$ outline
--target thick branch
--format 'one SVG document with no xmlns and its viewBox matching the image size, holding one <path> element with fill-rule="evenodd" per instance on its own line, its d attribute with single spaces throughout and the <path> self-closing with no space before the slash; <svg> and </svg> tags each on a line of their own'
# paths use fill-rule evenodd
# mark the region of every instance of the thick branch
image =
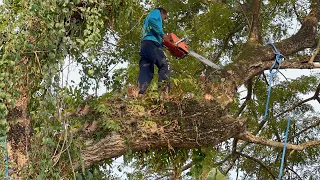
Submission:
<svg viewBox="0 0 320 180">
<path fill-rule="evenodd" d="M 252 77 L 262 73 L 267 67 L 271 67 L 275 56 L 274 53 L 275 53 L 272 47 L 268 45 L 264 46 L 248 43 L 244 48 L 237 58 L 234 63 L 230 64 L 225 70 L 229 75 L 227 79 L 236 83 L 236 88 L 245 82 Z M 317 42 L 316 38 L 317 32 L 317 28 L 319 16 L 319 10 L 318 6 L 312 10 L 305 18 L 300 29 L 297 33 L 293 35 L 289 38 L 277 43 L 274 43 L 277 48 L 282 54 L 287 55 L 291 55 L 302 50 L 306 48 L 314 47 Z M 318 65 L 303 64 L 296 62 L 285 61 L 282 65 L 282 68 L 294 68 L 309 69 L 314 68 Z"/>
<path fill-rule="evenodd" d="M 117 157 L 125 154 L 127 150 L 138 151 L 155 148 L 166 147 L 170 148 L 174 147 L 179 148 L 198 148 L 204 146 L 213 146 L 220 143 L 245 131 L 245 127 L 244 120 L 239 119 L 235 119 L 231 116 L 227 115 L 223 115 L 223 111 L 215 106 L 213 105 L 216 103 L 203 103 L 199 104 L 194 102 L 189 102 L 191 103 L 185 104 L 183 108 L 175 107 L 171 104 L 167 105 L 166 113 L 165 116 L 150 116 L 145 114 L 142 116 L 138 116 L 137 113 L 121 118 L 117 118 L 120 125 L 121 123 L 121 132 L 110 132 L 106 134 L 106 136 L 97 142 L 91 139 L 84 139 L 87 148 L 81 152 L 86 166 L 89 166 L 96 162 L 109 158 Z M 164 124 L 165 121 L 171 121 L 171 124 Z M 135 122 L 126 123 L 133 118 Z M 108 121 L 108 119 L 104 119 L 103 121 Z M 115 120 L 114 116 L 111 120 Z"/>
<path fill-rule="evenodd" d="M 284 144 L 283 143 L 274 141 L 268 140 L 265 139 L 260 137 L 254 136 L 249 132 L 248 131 L 244 133 L 239 135 L 239 139 L 241 139 L 245 141 L 253 143 L 258 144 L 269 146 L 277 148 L 283 148 Z M 287 144 L 286 147 L 289 150 L 303 150 L 310 147 L 314 146 L 318 146 L 320 145 L 320 141 L 318 141 L 314 140 L 314 141 L 305 142 L 305 143 L 298 145 L 291 144 Z"/>
<path fill-rule="evenodd" d="M 252 13 L 252 23 L 249 35 L 249 39 L 248 42 L 251 43 L 257 43 L 261 44 L 262 42 L 261 30 L 260 15 L 260 9 L 261 1 L 259 0 L 253 0 Z"/>
</svg>

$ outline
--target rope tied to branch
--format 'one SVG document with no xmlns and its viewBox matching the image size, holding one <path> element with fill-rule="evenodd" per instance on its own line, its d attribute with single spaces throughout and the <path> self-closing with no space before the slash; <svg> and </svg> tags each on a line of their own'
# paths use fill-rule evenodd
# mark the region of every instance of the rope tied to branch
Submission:
<svg viewBox="0 0 320 180">
<path fill-rule="evenodd" d="M 263 120 L 265 121 L 267 117 L 268 113 L 268 109 L 271 93 L 271 88 L 273 83 L 273 79 L 274 77 L 279 71 L 282 61 L 282 59 L 285 59 L 285 56 L 280 53 L 273 43 L 268 43 L 268 45 L 272 46 L 275 52 L 275 60 L 273 64 L 272 65 L 269 70 L 270 74 L 269 84 L 268 89 L 268 94 L 267 98 L 265 111 Z M 276 69 L 275 68 L 276 65 L 278 65 Z"/>
<path fill-rule="evenodd" d="M 270 74 L 269 84 L 268 89 L 268 93 L 267 98 L 265 111 L 263 120 L 266 121 L 266 119 L 268 115 L 268 108 L 271 94 L 271 90 L 273 82 L 273 79 L 277 73 L 278 73 L 282 62 L 286 57 L 278 51 L 278 50 L 273 43 L 268 43 L 268 45 L 272 46 L 273 49 L 275 53 L 275 60 L 269 70 Z M 284 143 L 281 161 L 281 165 L 279 173 L 278 180 L 281 180 L 283 172 L 284 164 L 286 149 L 287 142 L 289 130 L 290 128 L 290 116 L 288 116 L 287 126 L 285 134 Z M 276 66 L 277 64 L 277 68 Z"/>
</svg>

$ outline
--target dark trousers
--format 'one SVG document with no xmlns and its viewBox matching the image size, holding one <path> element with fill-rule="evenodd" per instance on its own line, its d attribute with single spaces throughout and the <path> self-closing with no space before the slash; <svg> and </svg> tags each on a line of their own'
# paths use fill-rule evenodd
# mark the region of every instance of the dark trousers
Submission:
<svg viewBox="0 0 320 180">
<path fill-rule="evenodd" d="M 159 77 L 158 79 L 160 91 L 168 91 L 170 87 L 169 83 L 170 73 L 171 75 L 170 68 L 170 67 L 165 55 L 161 47 L 158 43 L 153 41 L 146 40 L 141 42 L 140 57 L 141 57 L 140 62 L 140 70 L 138 80 L 140 89 L 139 94 L 144 94 L 146 90 L 150 84 L 153 78 L 154 74 L 154 66 L 155 64 L 158 68 L 158 73 Z"/>
</svg>

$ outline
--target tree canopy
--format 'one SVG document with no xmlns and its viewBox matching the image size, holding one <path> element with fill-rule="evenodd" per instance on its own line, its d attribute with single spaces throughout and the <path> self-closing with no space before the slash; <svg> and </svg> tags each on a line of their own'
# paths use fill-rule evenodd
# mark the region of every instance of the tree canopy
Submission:
<svg viewBox="0 0 320 180">
<path fill-rule="evenodd" d="M 125 0 L 3 0 L 0 10 L 0 58 L 0 84 L 1 140 L 6 137 L 8 148 L 0 148 L 0 155 L 3 160 L 8 152 L 9 160 L 9 175 L 11 179 L 117 179 L 116 168 L 127 179 L 226 179 L 232 170 L 239 179 L 276 179 L 279 173 L 284 137 L 288 117 L 291 117 L 283 179 L 320 179 L 319 160 L 319 110 L 309 102 L 320 103 L 319 94 L 320 89 L 319 70 L 310 71 L 320 67 L 318 54 L 320 47 L 319 32 L 320 0 L 279 0 L 275 1 L 261 0 Z M 131 98 L 136 83 L 139 69 L 139 53 L 142 23 L 148 12 L 155 7 L 164 7 L 168 12 L 168 17 L 164 24 L 164 32 L 173 32 L 180 37 L 187 37 L 188 47 L 221 66 L 222 70 L 215 70 L 205 66 L 192 57 L 177 59 L 165 52 L 172 66 L 171 89 L 169 99 L 160 99 L 156 76 L 143 98 Z M 275 52 L 269 41 L 287 58 L 281 64 L 281 70 L 273 80 L 268 116 L 264 119 L 270 74 L 267 70 L 274 64 Z M 80 66 L 81 83 L 70 83 L 73 77 L 66 70 L 71 63 Z M 294 78 L 287 78 L 281 73 L 282 69 L 297 69 L 308 74 Z M 0 178 L 6 177 L 6 161 L 0 161 Z M 114 163 L 115 159 L 122 156 L 124 161 L 121 166 Z M 102 95 L 97 94 L 102 82 L 106 92 Z M 127 65 L 117 69 L 113 68 L 123 63 Z M 125 171 L 129 166 L 130 172 Z"/>
</svg>

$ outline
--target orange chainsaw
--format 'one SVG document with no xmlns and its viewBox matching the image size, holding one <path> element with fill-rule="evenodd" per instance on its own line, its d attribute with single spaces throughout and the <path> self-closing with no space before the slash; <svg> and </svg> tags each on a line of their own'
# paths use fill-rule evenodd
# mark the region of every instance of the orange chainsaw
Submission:
<svg viewBox="0 0 320 180">
<path fill-rule="evenodd" d="M 178 58 L 183 58 L 188 55 L 190 55 L 194 57 L 203 63 L 215 69 L 220 69 L 220 67 L 204 57 L 198 54 L 193 51 L 189 50 L 187 45 L 184 40 L 186 39 L 177 37 L 174 33 L 170 33 L 166 35 L 168 37 L 163 39 L 163 44 L 168 50 L 172 55 Z"/>
</svg>

